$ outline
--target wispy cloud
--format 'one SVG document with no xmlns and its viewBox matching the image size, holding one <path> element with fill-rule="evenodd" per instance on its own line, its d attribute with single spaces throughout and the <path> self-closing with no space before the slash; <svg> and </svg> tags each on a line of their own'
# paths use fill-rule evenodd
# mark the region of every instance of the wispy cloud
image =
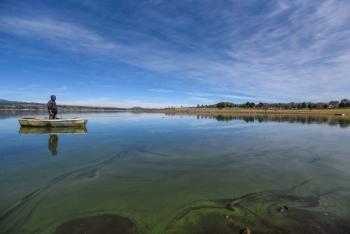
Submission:
<svg viewBox="0 0 350 234">
<path fill-rule="evenodd" d="M 175 92 L 173 90 L 163 89 L 149 89 L 149 91 L 159 93 L 170 93 Z"/>
<path fill-rule="evenodd" d="M 245 62 L 238 65 L 236 70 L 240 74 L 245 74 L 245 79 L 250 80 L 254 90 L 259 90 L 259 93 L 265 96 L 277 94 L 290 100 L 294 98 L 316 100 L 324 99 L 342 95 L 347 95 L 341 84 L 349 84 L 347 68 L 350 64 L 348 58 L 350 51 L 350 34 L 349 15 L 350 6 L 349 2 L 329 0 L 316 5 L 314 1 L 284 1 L 283 8 L 277 3 L 278 14 L 283 14 L 283 19 L 280 24 L 270 19 L 271 15 L 262 18 L 259 23 L 263 22 L 264 27 L 259 28 L 254 34 L 227 52 L 233 58 Z M 253 26 L 258 22 L 252 22 Z"/>
<path fill-rule="evenodd" d="M 273 0 L 260 3 L 233 1 L 204 2 L 194 10 L 182 2 L 165 4 L 160 1 L 153 2 L 134 9 L 135 17 L 126 18 L 119 17 L 98 4 L 93 4 L 89 1 L 83 1 L 83 5 L 98 13 L 101 11 L 106 12 L 104 18 L 123 23 L 104 26 L 105 21 L 95 24 L 95 28 L 81 21 L 69 19 L 62 21 L 48 15 L 37 17 L 22 15 L 4 15 L 0 17 L 0 32 L 42 42 L 57 48 L 64 50 L 101 56 L 154 72 L 164 79 L 171 76 L 180 83 L 184 80 L 190 80 L 199 84 L 203 88 L 219 88 L 226 91 L 215 93 L 204 92 L 187 96 L 204 101 L 230 99 L 240 101 L 255 100 L 270 101 L 326 100 L 349 96 L 350 78 L 350 2 L 342 0 Z M 160 94 L 171 93 L 174 90 L 158 89 L 147 87 L 147 91 Z M 245 95 L 236 94 L 238 91 L 244 91 Z M 258 11 L 257 8 L 263 7 L 264 11 Z M 187 11 L 179 11 L 182 7 Z"/>
<path fill-rule="evenodd" d="M 77 51 L 92 51 L 96 53 L 117 49 L 119 47 L 114 43 L 106 40 L 96 33 L 78 25 L 71 23 L 48 18 L 33 18 L 11 17 L 0 17 L 0 30 L 20 36 L 38 39 L 52 44 L 61 48 Z"/>
<path fill-rule="evenodd" d="M 256 101 L 256 98 L 255 98 L 251 96 L 244 95 L 240 95 L 221 93 L 217 93 L 199 92 L 194 92 L 196 93 L 191 92 L 187 92 L 187 96 L 188 95 L 193 98 L 200 100 L 200 99 L 209 101 L 210 99 L 212 102 L 216 102 L 224 99 L 225 100 L 229 99 L 230 101 L 234 100 L 249 101 Z"/>
</svg>

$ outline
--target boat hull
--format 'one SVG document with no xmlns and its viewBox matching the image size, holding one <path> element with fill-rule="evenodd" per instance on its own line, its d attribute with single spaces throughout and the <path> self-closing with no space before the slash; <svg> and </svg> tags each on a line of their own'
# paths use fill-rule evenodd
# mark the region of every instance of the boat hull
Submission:
<svg viewBox="0 0 350 234">
<path fill-rule="evenodd" d="M 58 119 L 30 118 L 22 118 L 18 120 L 21 126 L 24 127 L 76 127 L 85 128 L 87 121 L 86 119 L 77 118 L 67 119 Z"/>
</svg>

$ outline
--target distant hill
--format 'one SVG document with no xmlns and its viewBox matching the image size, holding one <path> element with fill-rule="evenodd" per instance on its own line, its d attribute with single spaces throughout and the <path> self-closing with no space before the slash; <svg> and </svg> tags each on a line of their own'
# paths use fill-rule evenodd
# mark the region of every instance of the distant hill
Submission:
<svg viewBox="0 0 350 234">
<path fill-rule="evenodd" d="M 0 99 L 0 105 L 3 104 L 11 104 L 20 103 L 16 101 L 11 101 L 3 99 Z"/>
<path fill-rule="evenodd" d="M 39 103 L 27 102 L 13 101 L 2 99 L 0 99 L 0 111 L 47 111 L 46 103 Z M 98 112 L 119 111 L 124 111 L 128 110 L 127 108 L 107 107 L 84 106 L 68 105 L 58 105 L 59 111 L 63 112 L 76 111 L 82 112 L 85 111 Z"/>
</svg>

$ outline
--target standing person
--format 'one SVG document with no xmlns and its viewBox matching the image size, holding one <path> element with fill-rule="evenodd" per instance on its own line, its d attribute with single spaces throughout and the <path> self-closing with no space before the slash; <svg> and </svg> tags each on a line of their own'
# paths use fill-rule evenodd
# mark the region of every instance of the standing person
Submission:
<svg viewBox="0 0 350 234">
<path fill-rule="evenodd" d="M 49 119 L 56 119 L 57 112 L 56 97 L 55 95 L 51 95 L 50 101 L 47 104 L 48 111 L 49 115 Z"/>
</svg>

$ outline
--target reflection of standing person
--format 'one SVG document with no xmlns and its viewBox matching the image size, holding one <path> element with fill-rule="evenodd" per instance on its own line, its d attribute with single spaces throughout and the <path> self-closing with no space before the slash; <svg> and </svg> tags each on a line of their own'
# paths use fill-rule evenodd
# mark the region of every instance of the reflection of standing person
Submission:
<svg viewBox="0 0 350 234">
<path fill-rule="evenodd" d="M 58 136 L 55 134 L 50 134 L 48 144 L 48 148 L 51 153 L 52 157 L 53 156 L 57 155 L 58 141 Z"/>
<path fill-rule="evenodd" d="M 50 101 L 47 104 L 48 111 L 49 115 L 49 119 L 56 119 L 57 112 L 56 97 L 55 95 L 51 95 Z"/>
</svg>

